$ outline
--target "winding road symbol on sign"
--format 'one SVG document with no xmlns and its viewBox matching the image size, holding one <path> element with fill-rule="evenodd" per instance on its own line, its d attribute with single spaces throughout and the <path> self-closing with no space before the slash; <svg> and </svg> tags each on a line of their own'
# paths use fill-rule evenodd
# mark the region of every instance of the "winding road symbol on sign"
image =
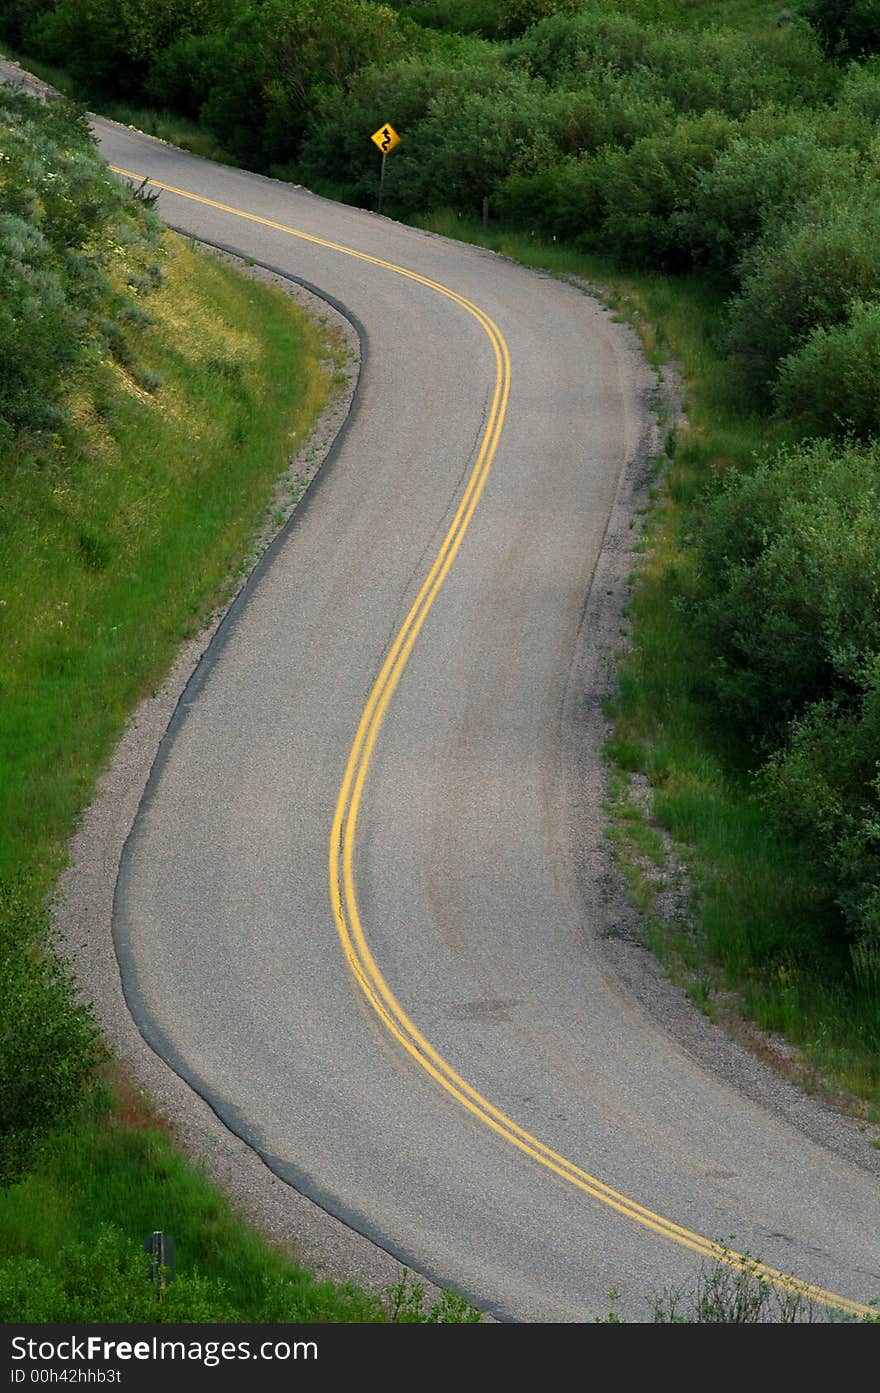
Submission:
<svg viewBox="0 0 880 1393">
<path fill-rule="evenodd" d="M 384 155 L 394 149 L 400 142 L 400 138 L 393 128 L 390 124 L 385 124 L 372 134 L 371 139 L 377 146 Z"/>
</svg>

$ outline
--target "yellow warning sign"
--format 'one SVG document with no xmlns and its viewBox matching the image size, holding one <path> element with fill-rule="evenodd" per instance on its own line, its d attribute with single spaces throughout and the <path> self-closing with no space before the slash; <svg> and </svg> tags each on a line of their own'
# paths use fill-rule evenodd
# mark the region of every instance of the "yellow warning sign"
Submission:
<svg viewBox="0 0 880 1393">
<path fill-rule="evenodd" d="M 383 155 L 394 149 L 400 142 L 400 138 L 393 128 L 390 124 L 385 124 L 372 134 L 371 139 L 383 154 Z"/>
</svg>

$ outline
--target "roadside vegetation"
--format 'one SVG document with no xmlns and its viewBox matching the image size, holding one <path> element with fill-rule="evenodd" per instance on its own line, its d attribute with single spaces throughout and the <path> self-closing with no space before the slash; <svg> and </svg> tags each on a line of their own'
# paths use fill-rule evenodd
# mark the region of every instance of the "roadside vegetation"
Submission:
<svg viewBox="0 0 880 1393">
<path fill-rule="evenodd" d="M 392 214 L 596 285 L 640 332 L 659 369 L 671 351 L 686 378 L 686 419 L 667 422 L 668 468 L 646 531 L 611 739 L 613 836 L 655 945 L 706 1011 L 742 1014 L 793 1043 L 800 1079 L 880 1122 L 880 12 L 874 0 L 806 0 L 785 10 L 760 0 L 394 0 L 9 0 L 0 19 L 0 37 L 43 76 L 102 110 L 200 152 L 290 179 L 363 206 L 376 206 L 378 164 L 368 136 L 389 119 L 404 139 L 387 163 L 383 207 Z M 2 760 L 20 771 L 0 818 L 11 839 L 2 854 L 10 919 L 45 939 L 40 906 L 58 871 L 65 837 L 134 695 L 154 681 L 187 623 L 194 623 L 239 552 L 264 493 L 226 498 L 227 515 L 246 516 L 245 530 L 218 543 L 216 571 L 179 516 L 161 535 L 152 514 L 155 492 L 180 500 L 168 480 L 133 506 L 112 468 L 80 500 L 70 487 L 87 458 L 110 458 L 117 426 L 138 439 L 177 390 L 160 306 L 178 265 L 181 287 L 222 273 L 160 237 L 146 209 L 129 196 L 81 228 L 72 208 L 105 209 L 78 165 L 58 203 L 47 176 L 35 187 L 22 140 L 19 175 L 0 162 L 0 217 L 20 220 L 0 242 L 0 274 L 18 288 L 0 310 L 0 443 L 10 478 L 28 482 L 0 525 L 21 550 L 22 582 L 0 613 L 18 639 L 0 655 L 0 678 L 13 715 Z M 73 1115 L 100 1046 L 56 959 L 15 949 L 6 972 L 24 983 L 19 1019 L 35 1014 L 50 1054 L 58 1001 L 67 1001 L 76 1066 L 57 1081 L 57 1105 Z M 181 592 L 160 633 L 142 633 L 152 581 L 126 550 L 136 531 Z M 239 365 L 208 372 L 233 438 L 239 394 L 259 390 Z M 39 294 L 46 309 L 32 343 L 12 349 L 16 297 Z M 39 1144 L 5 1123 L 13 1167 Z M 674 920 L 659 907 L 679 871 L 685 912 Z M 101 708 L 68 721 L 80 691 L 101 691 Z M 34 710 L 21 694 L 35 685 L 58 705 Z M 46 123 L 79 120 L 54 107 Z M 93 590 L 108 606 L 88 617 Z"/>
<path fill-rule="evenodd" d="M 464 1321 L 474 1314 L 451 1294 L 431 1308 L 412 1283 L 389 1300 L 319 1279 L 252 1232 L 200 1171 L 182 1160 L 160 1120 L 111 1059 L 52 935 L 50 896 L 78 815 L 135 702 L 158 685 L 184 637 L 195 632 L 232 587 L 273 502 L 274 487 L 325 404 L 344 351 L 282 293 L 243 276 L 163 232 L 144 199 L 108 175 L 80 111 L 64 103 L 44 105 L 0 87 L 0 554 L 0 977 L 0 1319 L 7 1321 L 381 1321 L 394 1319 Z M 141 1243 L 156 1228 L 176 1238 L 176 1274 L 160 1302 Z"/>
<path fill-rule="evenodd" d="M 876 5 L 864 0 L 806 3 L 780 14 L 774 4 L 571 0 L 424 0 L 386 5 L 360 0 L 162 0 L 15 0 L 3 19 L 5 39 L 49 63 L 62 63 L 75 90 L 121 115 L 120 99 L 153 109 L 153 129 L 228 157 L 366 206 L 376 203 L 377 161 L 368 136 L 389 118 L 404 138 L 386 166 L 385 207 L 397 215 L 478 239 L 617 288 L 618 303 L 678 354 L 687 372 L 688 425 L 670 443 L 673 465 L 634 607 L 634 647 L 625 665 L 616 745 L 633 772 L 650 782 L 656 821 L 688 854 L 695 932 L 680 934 L 652 920 L 704 1006 L 739 1000 L 760 1025 L 783 1031 L 816 1067 L 875 1109 L 880 1105 L 880 660 L 876 439 L 880 415 L 880 38 Z"/>
</svg>

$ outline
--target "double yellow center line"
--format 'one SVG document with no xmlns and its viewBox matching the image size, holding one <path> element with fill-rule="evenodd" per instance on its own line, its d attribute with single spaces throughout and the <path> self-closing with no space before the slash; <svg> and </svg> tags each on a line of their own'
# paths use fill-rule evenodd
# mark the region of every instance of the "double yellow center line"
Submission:
<svg viewBox="0 0 880 1393">
<path fill-rule="evenodd" d="M 488 337 L 495 363 L 495 381 L 491 404 L 476 460 L 448 532 L 418 594 L 393 641 L 360 718 L 335 809 L 329 845 L 329 888 L 336 924 L 345 956 L 360 990 L 388 1032 L 441 1087 L 482 1124 L 561 1179 L 630 1220 L 710 1260 L 718 1260 L 788 1292 L 855 1317 L 874 1314 L 870 1307 L 804 1282 L 673 1223 L 605 1184 L 534 1137 L 478 1093 L 444 1060 L 417 1029 L 391 991 L 368 946 L 359 912 L 354 882 L 354 849 L 359 810 L 370 763 L 382 722 L 418 636 L 458 552 L 484 488 L 498 445 L 510 392 L 510 354 L 500 329 L 480 307 L 446 286 L 406 268 L 263 217 L 149 178 L 152 187 L 364 262 L 423 285 L 457 304 L 477 321 Z M 116 173 L 140 182 L 144 177 L 113 166 Z"/>
</svg>

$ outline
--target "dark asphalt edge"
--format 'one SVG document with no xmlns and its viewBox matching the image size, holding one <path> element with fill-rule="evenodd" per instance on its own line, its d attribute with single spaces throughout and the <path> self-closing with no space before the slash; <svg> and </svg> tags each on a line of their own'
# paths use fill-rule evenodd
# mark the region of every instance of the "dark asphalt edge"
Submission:
<svg viewBox="0 0 880 1393">
<path fill-rule="evenodd" d="M 186 238 L 225 253 L 300 286 L 332 307 L 354 327 L 360 346 L 358 373 L 349 408 L 328 452 L 283 526 L 279 529 L 238 590 L 181 693 L 157 751 L 135 818 L 123 845 L 113 894 L 112 935 L 125 1004 L 143 1040 L 158 1058 L 206 1103 L 224 1127 L 246 1144 L 277 1177 L 333 1217 L 381 1248 L 393 1259 L 441 1289 L 447 1287 L 496 1320 L 507 1322 L 512 1318 L 473 1292 L 452 1287 L 446 1278 L 418 1263 L 408 1251 L 397 1247 L 363 1215 L 347 1207 L 318 1184 L 312 1176 L 262 1149 L 259 1134 L 247 1123 L 235 1105 L 220 1097 L 184 1060 L 151 1015 L 140 986 L 128 932 L 126 902 L 130 881 L 130 861 L 157 787 L 190 706 L 195 702 L 254 594 L 313 497 L 320 482 L 334 462 L 360 404 L 360 389 L 370 341 L 365 326 L 342 302 L 305 279 L 254 258 L 239 248 L 200 237 L 170 223 L 168 229 Z"/>
</svg>

